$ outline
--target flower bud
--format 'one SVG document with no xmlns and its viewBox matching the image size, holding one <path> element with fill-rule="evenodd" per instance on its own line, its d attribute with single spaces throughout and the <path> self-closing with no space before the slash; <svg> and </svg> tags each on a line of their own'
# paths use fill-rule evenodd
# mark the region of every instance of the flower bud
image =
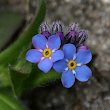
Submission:
<svg viewBox="0 0 110 110">
<path fill-rule="evenodd" d="M 50 36 L 50 33 L 46 31 L 42 31 L 42 33 L 41 34 L 45 36 L 47 38 L 51 37 Z"/>
<path fill-rule="evenodd" d="M 55 35 L 58 35 L 60 38 L 63 44 L 64 42 L 64 34 L 61 32 L 59 32 Z"/>
<path fill-rule="evenodd" d="M 72 24 L 67 35 L 66 36 L 67 43 L 74 43 L 76 39 L 78 31 L 78 25 L 74 23 L 75 24 Z"/>
<path fill-rule="evenodd" d="M 76 45 L 83 45 L 86 40 L 88 36 L 86 31 L 83 31 L 79 32 L 79 33 L 76 40 L 78 44 Z"/>
<path fill-rule="evenodd" d="M 54 22 L 52 29 L 53 34 L 55 34 L 59 32 L 62 32 L 62 26 L 60 22 L 61 21 L 58 21 Z"/>
<path fill-rule="evenodd" d="M 78 31 L 79 30 L 78 25 L 79 24 L 74 24 L 76 23 L 72 24 L 69 30 L 72 31 L 70 30 Z"/>
<path fill-rule="evenodd" d="M 52 33 L 58 35 L 60 38 L 62 43 L 64 43 L 64 35 L 62 31 L 62 26 L 60 22 L 61 21 L 57 21 L 55 22 L 54 23 L 52 29 Z"/>
<path fill-rule="evenodd" d="M 81 50 L 88 50 L 88 47 L 84 45 L 81 46 L 77 48 L 77 52 Z"/>
<path fill-rule="evenodd" d="M 41 34 L 45 36 L 47 39 L 50 35 L 50 28 L 48 24 L 44 22 L 44 23 L 41 24 Z"/>
<path fill-rule="evenodd" d="M 74 31 L 70 31 L 67 35 L 66 38 L 68 43 L 74 43 L 76 36 L 77 33 L 73 30 Z"/>
</svg>

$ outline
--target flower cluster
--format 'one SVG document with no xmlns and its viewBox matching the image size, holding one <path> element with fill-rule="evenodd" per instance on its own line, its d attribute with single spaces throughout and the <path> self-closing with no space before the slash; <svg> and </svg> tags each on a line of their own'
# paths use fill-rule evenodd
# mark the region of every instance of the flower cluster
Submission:
<svg viewBox="0 0 110 110">
<path fill-rule="evenodd" d="M 75 80 L 75 78 L 80 81 L 83 82 L 87 81 L 90 77 L 91 77 L 92 73 L 89 67 L 84 64 L 86 64 L 90 62 L 92 58 L 92 55 L 90 51 L 87 46 L 84 45 L 85 42 L 87 38 L 87 32 L 85 31 L 81 31 L 78 26 L 77 24 L 72 24 L 69 29 L 67 33 L 68 34 L 64 34 L 62 25 L 61 24 L 59 21 L 55 21 L 57 22 L 54 22 L 52 28 L 46 23 L 42 23 L 41 25 L 40 32 L 42 34 L 38 34 L 33 37 L 32 40 L 33 45 L 35 48 L 28 51 L 26 55 L 26 60 L 33 63 L 38 63 L 38 68 L 44 72 L 46 73 L 53 67 L 58 73 L 62 73 L 61 80 L 64 87 L 69 88 L 74 84 Z M 62 50 L 58 50 L 61 46 Z"/>
</svg>

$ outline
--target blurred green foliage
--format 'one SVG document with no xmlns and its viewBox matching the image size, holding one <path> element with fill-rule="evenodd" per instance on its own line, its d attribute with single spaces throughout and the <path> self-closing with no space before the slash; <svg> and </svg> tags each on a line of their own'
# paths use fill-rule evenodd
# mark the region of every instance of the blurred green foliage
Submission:
<svg viewBox="0 0 110 110">
<path fill-rule="evenodd" d="M 0 50 L 5 46 L 8 41 L 9 43 L 9 41 L 15 32 L 22 24 L 23 20 L 22 16 L 21 16 L 17 13 L 13 12 L 9 12 L 5 11 L 4 12 L 0 12 Z"/>
<path fill-rule="evenodd" d="M 7 87 L 8 88 L 4 87 L 6 88 L 0 88 L 0 110 L 27 110 L 26 107 L 24 107 L 18 99 L 15 99 L 12 93 L 11 88 Z"/>
</svg>

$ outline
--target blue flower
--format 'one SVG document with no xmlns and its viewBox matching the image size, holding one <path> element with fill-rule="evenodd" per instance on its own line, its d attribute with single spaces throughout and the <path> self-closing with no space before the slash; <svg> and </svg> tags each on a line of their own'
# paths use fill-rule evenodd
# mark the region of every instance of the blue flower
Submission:
<svg viewBox="0 0 110 110">
<path fill-rule="evenodd" d="M 92 72 L 89 67 L 84 64 L 86 64 L 90 62 L 92 58 L 92 54 L 91 54 L 90 50 L 81 50 L 76 53 L 76 47 L 72 44 L 66 44 L 63 46 L 64 58 L 64 59 L 58 61 L 53 64 L 53 68 L 59 73 L 63 72 L 62 75 L 61 79 L 63 86 L 69 88 L 73 85 L 75 81 L 75 76 L 79 81 L 83 82 L 87 81 L 92 75 Z"/>
<path fill-rule="evenodd" d="M 34 63 L 38 63 L 38 68 L 44 72 L 46 73 L 50 70 L 53 65 L 53 62 L 55 62 L 64 58 L 64 54 L 62 50 L 57 50 L 60 48 L 61 42 L 61 41 L 58 35 L 53 35 L 48 38 L 48 41 L 42 34 L 39 34 L 35 35 L 32 39 L 33 46 L 37 49 L 32 49 L 27 52 L 26 56 L 26 60 L 28 60 L 30 62 Z"/>
</svg>

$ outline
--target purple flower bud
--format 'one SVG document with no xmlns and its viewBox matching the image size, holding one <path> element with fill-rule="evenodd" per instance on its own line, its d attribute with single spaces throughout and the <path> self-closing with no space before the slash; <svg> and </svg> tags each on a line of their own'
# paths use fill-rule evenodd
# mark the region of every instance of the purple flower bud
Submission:
<svg viewBox="0 0 110 110">
<path fill-rule="evenodd" d="M 60 22 L 61 21 L 58 21 L 54 22 L 52 29 L 53 34 L 55 34 L 59 32 L 62 32 L 62 26 Z"/>
<path fill-rule="evenodd" d="M 50 37 L 50 33 L 49 33 L 46 31 L 42 31 L 41 35 L 42 34 L 43 35 L 48 39 Z"/>
<path fill-rule="evenodd" d="M 55 35 L 58 35 L 60 38 L 63 44 L 64 42 L 64 34 L 61 32 L 59 32 Z"/>
<path fill-rule="evenodd" d="M 44 22 L 41 24 L 41 31 L 45 31 L 50 32 L 50 28 L 48 24 Z"/>
<path fill-rule="evenodd" d="M 73 30 L 77 32 L 78 32 L 79 29 L 78 24 L 74 24 L 76 23 L 72 24 L 69 30 L 72 31 Z"/>
<path fill-rule="evenodd" d="M 81 50 L 87 50 L 89 48 L 87 46 L 83 45 L 77 48 L 77 52 Z"/>
<path fill-rule="evenodd" d="M 79 44 L 81 45 L 84 44 L 84 43 L 86 40 L 88 36 L 86 31 L 83 31 L 79 32 L 79 33 L 76 40 L 78 43 Z"/>
<path fill-rule="evenodd" d="M 41 34 L 45 36 L 47 39 L 50 35 L 50 28 L 48 24 L 44 22 L 44 23 L 41 24 Z"/>
<path fill-rule="evenodd" d="M 77 35 L 76 31 L 72 30 L 74 31 L 70 31 L 67 35 L 66 37 L 67 41 L 67 42 L 71 43 L 75 43 L 74 42 L 76 38 L 76 33 Z"/>
<path fill-rule="evenodd" d="M 62 26 L 60 21 L 55 21 L 57 22 L 54 22 L 52 29 L 52 33 L 58 35 L 60 37 L 62 45 L 64 42 L 64 35 L 62 31 Z"/>
<path fill-rule="evenodd" d="M 66 35 L 66 39 L 67 43 L 75 43 L 78 32 L 79 29 L 77 24 L 73 23 L 75 24 L 73 24 L 70 26 L 68 34 Z"/>
</svg>

